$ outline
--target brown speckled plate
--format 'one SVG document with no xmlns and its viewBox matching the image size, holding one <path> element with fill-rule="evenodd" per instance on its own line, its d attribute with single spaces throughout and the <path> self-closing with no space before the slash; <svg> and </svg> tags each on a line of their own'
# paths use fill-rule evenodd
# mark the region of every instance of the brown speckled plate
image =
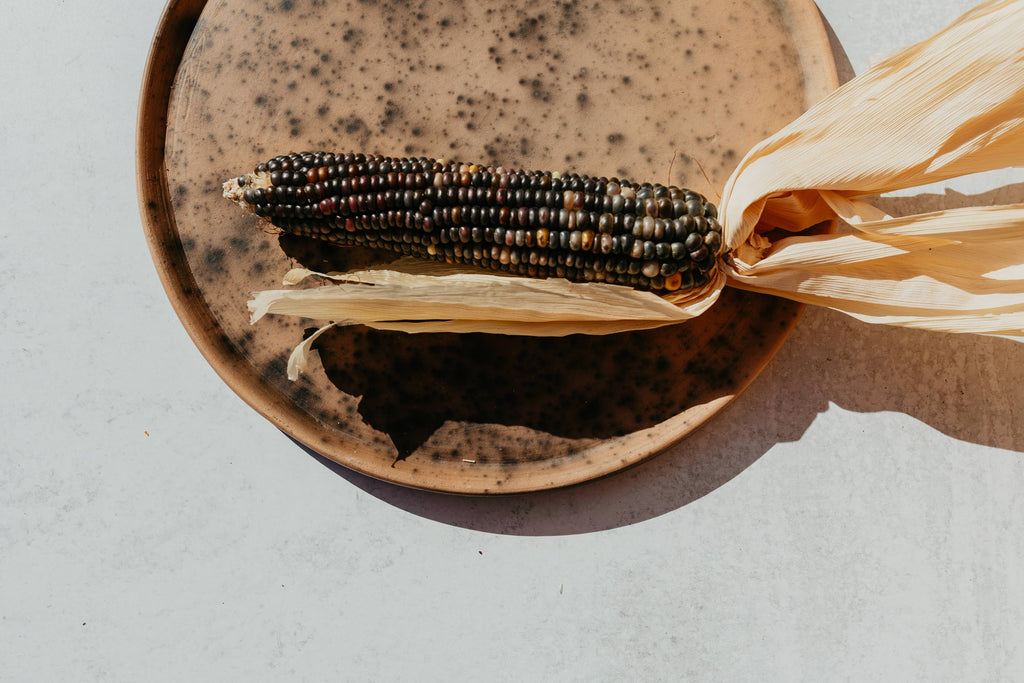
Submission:
<svg viewBox="0 0 1024 683">
<path fill-rule="evenodd" d="M 660 451 L 707 421 L 757 375 L 787 335 L 802 308 L 788 301 L 728 290 L 712 310 L 694 322 L 657 330 L 609 336 L 542 339 L 476 335 L 407 335 L 357 328 L 335 329 L 316 343 L 321 362 L 294 384 L 285 377 L 286 356 L 315 322 L 272 316 L 251 327 L 245 305 L 251 291 L 277 288 L 290 266 L 335 270 L 380 260 L 380 255 L 265 234 L 255 219 L 221 197 L 220 183 L 279 153 L 320 149 L 439 157 L 687 185 L 713 197 L 745 152 L 837 85 L 834 62 L 817 9 L 810 0 L 563 0 L 479 0 L 472 2 L 433 0 L 171 0 L 156 34 L 144 83 L 139 121 L 138 170 L 141 211 L 157 268 L 183 324 L 214 368 L 241 397 L 289 435 L 342 465 L 402 485 L 466 494 L 522 492 L 568 485 L 619 471 Z"/>
</svg>

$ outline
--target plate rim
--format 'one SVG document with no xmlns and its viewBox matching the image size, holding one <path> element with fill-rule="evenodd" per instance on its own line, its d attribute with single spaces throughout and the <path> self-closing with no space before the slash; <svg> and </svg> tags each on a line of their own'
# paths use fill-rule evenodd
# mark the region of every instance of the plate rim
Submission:
<svg viewBox="0 0 1024 683">
<path fill-rule="evenodd" d="M 611 458 L 603 467 L 590 467 L 579 477 L 548 484 L 528 481 L 500 490 L 482 488 L 467 480 L 461 487 L 416 481 L 413 473 L 392 468 L 383 472 L 364 465 L 358 444 L 350 444 L 347 456 L 336 454 L 312 417 L 304 414 L 256 372 L 227 339 L 209 308 L 198 304 L 190 293 L 199 290 L 181 246 L 166 176 L 166 132 L 172 88 L 180 63 L 208 0 L 167 0 L 149 48 L 142 80 L 136 124 L 136 183 L 139 208 L 149 250 L 166 295 L 190 338 L 217 375 L 247 404 L 286 435 L 320 455 L 360 474 L 401 486 L 435 492 L 465 495 L 508 495 L 564 488 L 596 480 L 629 469 L 667 450 L 704 425 L 748 387 L 766 367 L 793 330 L 805 307 L 801 303 L 787 326 L 765 352 L 764 359 L 736 388 L 702 407 L 710 412 L 696 424 L 628 458 Z M 840 86 L 836 56 L 826 28 L 826 20 L 813 0 L 777 0 L 788 7 L 796 8 L 801 38 L 814 42 L 806 48 L 824 56 L 820 86 L 830 91 Z"/>
</svg>

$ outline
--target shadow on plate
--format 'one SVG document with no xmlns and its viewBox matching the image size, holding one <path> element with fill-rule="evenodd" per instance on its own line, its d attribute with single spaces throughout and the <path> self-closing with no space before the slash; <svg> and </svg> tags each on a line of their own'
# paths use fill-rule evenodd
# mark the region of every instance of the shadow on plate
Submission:
<svg viewBox="0 0 1024 683">
<path fill-rule="evenodd" d="M 348 395 L 361 397 L 357 410 L 366 423 L 390 436 L 400 458 L 429 456 L 427 440 L 446 423 L 524 427 L 562 440 L 604 440 L 652 427 L 688 409 L 732 392 L 744 380 L 743 347 L 719 332 L 706 341 L 699 326 L 681 326 L 609 336 L 574 335 L 561 338 L 514 337 L 482 334 L 436 334 L 414 335 L 355 327 L 332 328 L 315 343 L 326 375 L 336 387 Z M 545 457 L 553 442 L 539 437 L 535 449 L 529 442 L 488 457 L 502 457 L 506 463 Z M 463 453 L 472 452 L 478 462 L 486 449 L 467 428 Z"/>
</svg>

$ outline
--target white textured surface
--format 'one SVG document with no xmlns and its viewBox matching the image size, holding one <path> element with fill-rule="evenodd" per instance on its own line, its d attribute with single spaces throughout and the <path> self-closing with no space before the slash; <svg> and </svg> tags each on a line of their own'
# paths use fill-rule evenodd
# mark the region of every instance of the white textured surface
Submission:
<svg viewBox="0 0 1024 683">
<path fill-rule="evenodd" d="M 568 491 L 508 499 L 458 499 L 397 489 L 328 466 L 306 453 L 241 402 L 207 366 L 172 313 L 148 256 L 135 203 L 133 131 L 141 69 L 163 1 L 89 3 L 44 0 L 10 6 L 0 27 L 1 99 L 0 340 L 0 680 L 554 680 L 1003 680 L 1024 678 L 1024 346 L 1016 342 L 873 328 L 824 310 L 809 310 L 770 368 L 730 408 L 677 450 L 623 475 Z M 819 2 L 855 69 L 933 31 L 969 7 L 965 0 Z"/>
</svg>

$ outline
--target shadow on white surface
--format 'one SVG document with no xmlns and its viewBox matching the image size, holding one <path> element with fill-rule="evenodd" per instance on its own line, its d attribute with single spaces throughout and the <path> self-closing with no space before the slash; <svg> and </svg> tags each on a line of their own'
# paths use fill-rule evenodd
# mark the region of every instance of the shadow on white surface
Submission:
<svg viewBox="0 0 1024 683">
<path fill-rule="evenodd" d="M 842 45 L 834 29 L 826 17 L 819 9 L 819 17 L 825 29 L 830 46 L 834 57 L 837 74 L 840 85 L 844 84 L 853 78 L 856 74 L 848 55 L 845 49 Z"/>
</svg>

